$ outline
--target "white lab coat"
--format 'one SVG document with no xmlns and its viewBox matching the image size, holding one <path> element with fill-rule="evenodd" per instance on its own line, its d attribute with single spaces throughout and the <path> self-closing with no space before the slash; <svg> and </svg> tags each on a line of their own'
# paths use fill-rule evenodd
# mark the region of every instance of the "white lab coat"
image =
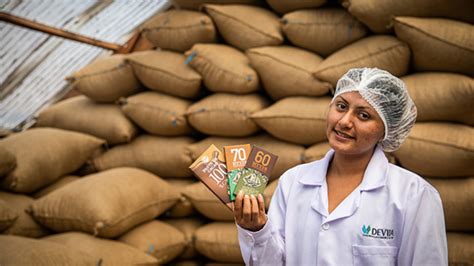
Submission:
<svg viewBox="0 0 474 266">
<path fill-rule="evenodd" d="M 361 183 L 332 213 L 328 215 L 328 202 L 326 176 L 328 165 L 335 151 L 330 150 L 322 160 L 296 166 L 281 176 L 269 209 L 267 223 L 260 231 L 252 232 L 237 226 L 242 257 L 247 265 L 365 265 L 447 265 L 447 244 L 442 204 L 438 192 L 418 175 L 389 163 L 381 149 L 377 147 L 369 163 Z"/>
</svg>

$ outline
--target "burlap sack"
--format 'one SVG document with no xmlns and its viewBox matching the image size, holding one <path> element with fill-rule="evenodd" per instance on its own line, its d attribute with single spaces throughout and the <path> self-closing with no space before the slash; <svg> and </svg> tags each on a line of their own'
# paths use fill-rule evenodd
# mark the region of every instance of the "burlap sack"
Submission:
<svg viewBox="0 0 474 266">
<path fill-rule="evenodd" d="M 277 188 L 279 179 L 278 179 L 269 183 L 265 189 L 263 194 L 264 198 L 264 202 L 266 210 L 268 210 L 271 202 L 271 200 L 276 189 Z"/>
<path fill-rule="evenodd" d="M 414 102 L 417 108 L 417 121 L 450 121 L 459 122 L 474 126 L 474 81 L 471 77 L 450 73 L 416 73 L 402 78 L 406 85 L 410 95 Z"/>
<path fill-rule="evenodd" d="M 420 175 L 430 177 L 447 177 L 474 176 L 474 167 L 471 166 L 474 161 L 474 128 L 466 125 L 446 123 L 437 123 L 421 122 L 415 124 L 405 142 L 401 145 L 400 149 L 393 153 L 402 166 Z"/>
<path fill-rule="evenodd" d="M 282 28 L 287 38 L 295 45 L 312 51 L 324 57 L 325 57 L 355 41 L 362 38 L 368 34 L 368 29 L 348 12 L 341 8 L 323 8 L 319 9 L 298 10 L 287 14 L 282 18 L 283 24 Z"/>
<path fill-rule="evenodd" d="M 273 13 L 269 10 L 260 7 L 244 5 L 204 5 L 204 10 L 211 16 L 224 40 L 231 45 L 244 51 L 251 48 L 265 46 L 280 45 L 284 40 L 278 16 Z"/>
<path fill-rule="evenodd" d="M 143 27 L 142 34 L 146 38 L 155 46 L 160 48 L 174 50 L 183 52 L 189 49 L 196 43 L 211 43 L 216 42 L 216 30 L 210 17 L 200 12 L 184 10 L 170 10 L 161 13 L 149 20 Z"/>
<path fill-rule="evenodd" d="M 257 0 L 172 0 L 174 6 L 178 8 L 197 10 L 201 8 L 203 4 L 211 4 L 209 3 L 222 5 L 227 4 L 235 4 L 256 5 L 263 5 L 265 1 Z"/>
<path fill-rule="evenodd" d="M 114 147 L 92 161 L 95 167 L 99 171 L 113 168 L 126 166 L 140 168 L 151 172 L 163 178 L 187 178 L 192 176 L 192 172 L 188 168 L 193 162 L 189 154 L 186 150 L 187 146 L 193 143 L 193 139 L 186 137 L 162 137 L 147 135 L 141 135 L 135 139 L 132 143 Z"/>
<path fill-rule="evenodd" d="M 449 232 L 447 233 L 448 251 L 448 261 L 450 266 L 466 265 L 470 265 L 474 264 L 474 245 L 472 244 L 474 241 L 474 234 L 465 234 Z"/>
<path fill-rule="evenodd" d="M 42 197 L 58 189 L 75 181 L 81 179 L 77 176 L 69 175 L 61 178 L 44 188 L 36 192 L 32 195 L 32 197 L 37 199 Z"/>
<path fill-rule="evenodd" d="M 259 86 L 259 79 L 255 70 L 250 66 L 249 59 L 241 52 L 233 47 L 221 44 L 197 44 L 184 54 L 188 57 L 189 65 L 202 75 L 203 82 L 208 89 L 215 92 L 227 92 L 241 94 L 247 94 L 258 90 Z"/>
<path fill-rule="evenodd" d="M 185 187 L 183 193 L 191 202 L 196 210 L 203 215 L 208 218 L 212 220 L 223 221 L 233 221 L 234 219 L 233 212 L 228 209 L 202 182 L 196 182 L 192 184 Z"/>
<path fill-rule="evenodd" d="M 325 141 L 326 142 L 321 142 L 313 145 L 306 149 L 303 156 L 303 160 L 306 164 L 307 163 L 322 159 L 331 148 L 329 144 L 329 142 Z"/>
<path fill-rule="evenodd" d="M 267 0 L 267 2 L 273 10 L 280 14 L 285 14 L 292 11 L 302 9 L 316 8 L 321 6 L 325 4 L 328 0 Z"/>
<path fill-rule="evenodd" d="M 136 78 L 130 65 L 125 62 L 125 56 L 121 55 L 115 55 L 111 56 L 100 58 L 75 73 L 66 79 L 75 82 L 75 88 L 82 93 L 91 99 L 98 102 L 113 102 L 121 97 L 125 97 L 135 93 L 139 90 L 140 85 Z"/>
<path fill-rule="evenodd" d="M 243 263 L 234 263 L 218 262 L 209 262 L 204 264 L 206 266 L 245 266 L 245 264 Z"/>
<path fill-rule="evenodd" d="M 0 177 L 4 176 L 6 175 L 16 167 L 16 159 L 14 155 L 10 152 L 4 148 L 0 146 Z"/>
<path fill-rule="evenodd" d="M 80 177 L 92 174 L 98 172 L 94 165 L 92 160 L 88 161 L 86 161 L 80 168 L 75 171 L 71 173 L 71 175 L 80 176 Z M 93 155 L 92 159 L 93 158 L 100 156 L 105 150 L 106 149 L 102 150 L 101 151 L 101 152 L 94 155 Z"/>
<path fill-rule="evenodd" d="M 98 104 L 84 96 L 77 96 L 62 101 L 48 108 L 40 113 L 36 125 L 39 127 L 51 127 L 80 132 L 92 135 L 105 140 L 111 145 L 128 142 L 135 136 L 137 132 L 136 128 L 125 116 L 117 105 L 111 104 Z"/>
<path fill-rule="evenodd" d="M 199 131 L 209 135 L 235 137 L 246 136 L 251 135 L 259 131 L 259 127 L 255 123 L 250 117 L 254 113 L 262 110 L 268 106 L 269 102 L 263 97 L 257 94 L 240 95 L 221 93 L 215 93 L 191 105 L 187 111 L 188 122 Z"/>
<path fill-rule="evenodd" d="M 196 258 L 199 255 L 196 250 L 194 246 L 194 235 L 196 230 L 204 224 L 205 220 L 200 218 L 194 217 L 187 217 L 189 218 L 177 219 L 168 219 L 164 221 L 177 229 L 183 233 L 185 238 L 186 244 L 185 248 L 183 252 L 179 257 L 179 260 Z"/>
<path fill-rule="evenodd" d="M 437 71 L 454 72 L 474 76 L 474 25 L 453 20 L 429 18 L 401 17 L 395 18 L 395 31 L 398 38 L 409 45 L 413 55 L 412 59 L 412 63 L 416 71 Z"/>
<path fill-rule="evenodd" d="M 187 98 L 192 98 L 196 97 L 199 91 L 201 83 L 201 76 L 188 66 L 185 62 L 186 58 L 181 54 L 175 52 L 160 50 L 150 50 L 148 51 L 136 52 L 129 55 L 128 60 L 132 66 L 137 77 L 146 87 L 159 92 L 163 92 L 170 95 Z"/>
<path fill-rule="evenodd" d="M 1 182 L 1 188 L 16 192 L 30 193 L 57 180 L 60 177 L 77 169 L 96 152 L 101 149 L 104 141 L 89 135 L 65 130 L 48 128 L 36 128 L 12 135 L 0 140 L 0 146 L 14 154 L 17 160 L 17 167 L 6 176 Z"/>
<path fill-rule="evenodd" d="M 243 262 L 238 241 L 237 229 L 234 222 L 228 222 L 224 223 L 220 222 L 215 222 L 206 225 L 198 229 L 195 234 L 196 239 L 195 241 L 196 249 L 201 253 L 210 259 L 222 262 L 230 262 L 239 263 Z"/>
<path fill-rule="evenodd" d="M 252 66 L 257 71 L 265 89 L 270 96 L 275 100 L 290 96 L 320 96 L 326 94 L 332 89 L 332 85 L 326 82 L 320 81 L 313 76 L 312 73 L 322 61 L 321 57 L 305 50 L 289 46 L 270 46 L 268 47 L 254 48 L 247 51 L 247 55 L 250 60 Z"/>
<path fill-rule="evenodd" d="M 4 231 L 6 229 L 12 225 L 15 222 L 19 215 L 18 214 L 7 202 L 1 199 L 0 200 L 0 232 Z"/>
<path fill-rule="evenodd" d="M 190 128 L 186 119 L 185 114 L 187 109 L 191 104 L 191 102 L 186 100 L 160 93 L 150 91 L 131 96 L 121 102 L 121 107 L 126 116 L 128 117 L 139 126 L 149 133 L 158 135 L 169 136 L 184 135 L 190 133 Z"/>
<path fill-rule="evenodd" d="M 174 261 L 173 260 L 173 265 L 176 266 L 200 266 L 205 265 L 204 262 L 208 260 L 203 256 L 200 256 L 200 257 L 193 259 L 178 259 Z"/>
<path fill-rule="evenodd" d="M 34 201 L 34 199 L 30 197 L 25 195 L 9 193 L 0 191 L 0 200 L 6 203 L 10 210 L 10 219 L 12 214 L 16 214 L 18 218 L 13 219 L 13 223 L 2 233 L 5 234 L 23 236 L 27 237 L 36 238 L 50 234 L 48 230 L 36 222 L 27 211 L 28 211 L 29 207 Z"/>
<path fill-rule="evenodd" d="M 438 191 L 442 200 L 446 225 L 446 229 L 450 231 L 474 231 L 474 207 L 472 203 L 474 202 L 474 177 L 468 177 L 470 178 L 454 179 L 427 179 L 427 181 L 433 185 Z"/>
<path fill-rule="evenodd" d="M 170 262 L 181 254 L 186 246 L 186 242 L 184 234 L 179 230 L 168 224 L 157 220 L 153 220 L 137 227 L 128 232 L 120 237 L 118 240 L 134 247 L 141 251 L 153 256 L 157 259 L 159 264 L 164 264 Z"/>
<path fill-rule="evenodd" d="M 65 247 L 59 244 L 44 240 L 39 240 L 17 236 L 10 236 L 0 235 L 0 246 L 2 247 L 0 250 L 0 265 L 35 265 L 40 266 L 63 265 L 100 265 L 100 258 L 95 258 L 86 253 L 80 251 L 76 249 Z"/>
<path fill-rule="evenodd" d="M 318 79 L 330 82 L 335 87 L 338 79 L 350 69 L 358 67 L 376 67 L 387 71 L 396 76 L 401 76 L 407 73 L 410 56 L 410 51 L 407 45 L 394 37 L 386 35 L 379 35 L 365 38 L 355 42 L 339 50 L 331 55 L 322 62 L 315 71 L 314 74 Z"/>
<path fill-rule="evenodd" d="M 468 22 L 474 23 L 474 18 L 471 11 L 474 10 L 474 2 L 469 0 L 438 1 L 424 0 L 411 1 L 409 0 L 385 1 L 373 0 L 343 0 L 342 5 L 352 14 L 369 27 L 374 33 L 388 33 L 391 29 L 393 25 L 392 17 L 397 16 L 434 17 L 445 17 Z"/>
<path fill-rule="evenodd" d="M 281 100 L 269 107 L 259 112 L 254 113 L 251 117 L 258 125 L 277 138 L 290 142 L 299 144 L 308 145 L 326 140 L 326 118 L 331 98 L 329 97 L 312 98 L 306 97 L 290 97 Z"/>
<path fill-rule="evenodd" d="M 176 218 L 187 217 L 192 215 L 196 213 L 196 211 L 193 206 L 190 200 L 185 196 L 184 191 L 187 186 L 195 183 L 197 181 L 193 179 L 186 180 L 180 179 L 167 179 L 166 181 L 177 191 L 181 194 L 181 195 L 177 203 L 165 213 L 165 216 L 171 218 Z"/>
<path fill-rule="evenodd" d="M 59 189 L 35 201 L 32 205 L 32 211 L 34 218 L 42 224 L 57 232 L 74 231 L 81 231 L 107 238 L 117 237 L 137 225 L 154 218 L 164 212 L 178 200 L 179 194 L 166 182 L 151 173 L 136 168 L 117 168 L 85 177 Z"/>
<path fill-rule="evenodd" d="M 79 232 L 68 232 L 70 233 L 65 233 L 53 235 L 43 238 L 44 241 L 55 243 L 65 247 L 83 252 L 95 258 L 99 258 L 101 261 L 101 265 L 157 265 L 158 263 L 157 259 L 135 248 L 120 242 L 98 238 L 88 234 Z"/>
<path fill-rule="evenodd" d="M 230 145 L 245 144 L 247 143 L 256 145 L 265 149 L 279 157 L 271 175 L 270 179 L 275 179 L 279 177 L 287 170 L 301 163 L 304 150 L 302 146 L 281 141 L 265 134 L 246 138 L 230 138 L 210 137 L 189 146 L 188 145 L 188 150 L 194 161 L 212 144 L 222 150 L 223 146 Z"/>
</svg>

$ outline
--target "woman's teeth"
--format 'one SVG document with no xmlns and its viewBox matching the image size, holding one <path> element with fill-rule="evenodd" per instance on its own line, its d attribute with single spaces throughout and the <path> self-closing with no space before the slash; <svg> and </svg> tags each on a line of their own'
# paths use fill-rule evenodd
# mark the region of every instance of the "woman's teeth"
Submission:
<svg viewBox="0 0 474 266">
<path fill-rule="evenodd" d="M 336 134 L 343 137 L 348 138 L 353 138 L 353 137 L 342 132 L 335 130 Z"/>
</svg>

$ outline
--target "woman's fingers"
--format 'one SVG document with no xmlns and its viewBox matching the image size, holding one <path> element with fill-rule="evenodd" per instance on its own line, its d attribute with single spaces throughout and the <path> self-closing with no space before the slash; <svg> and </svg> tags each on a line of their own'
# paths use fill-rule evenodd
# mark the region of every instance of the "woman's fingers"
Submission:
<svg viewBox="0 0 474 266">
<path fill-rule="evenodd" d="M 243 199 L 243 195 L 244 197 L 242 190 L 241 193 L 240 191 L 236 197 L 234 204 L 234 216 L 237 222 L 238 222 L 242 219 Z"/>
<path fill-rule="evenodd" d="M 250 197 L 247 195 L 245 195 L 243 201 L 243 221 L 246 223 L 250 223 L 251 221 L 251 206 Z"/>
<path fill-rule="evenodd" d="M 259 209 L 261 214 L 265 215 L 265 208 L 264 199 L 262 195 L 263 194 L 259 194 L 257 197 Z"/>
<path fill-rule="evenodd" d="M 250 196 L 251 202 L 251 220 L 254 225 L 256 225 L 258 223 L 259 211 L 259 206 L 256 197 L 253 195 Z"/>
</svg>

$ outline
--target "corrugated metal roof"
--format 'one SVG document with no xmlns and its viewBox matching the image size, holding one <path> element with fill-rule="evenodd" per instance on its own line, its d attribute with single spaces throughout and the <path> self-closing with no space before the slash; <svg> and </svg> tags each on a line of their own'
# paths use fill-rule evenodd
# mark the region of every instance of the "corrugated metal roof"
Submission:
<svg viewBox="0 0 474 266">
<path fill-rule="evenodd" d="M 4 130 L 19 130 L 29 123 L 34 114 L 38 112 L 44 106 L 62 96 L 68 89 L 68 84 L 64 78 L 89 63 L 101 54 L 111 52 L 97 47 L 52 36 L 17 26 L 0 22 L 0 58 L 2 62 L 0 69 L 0 128 Z M 30 1 L 12 0 L 0 2 L 0 9 L 17 16 L 23 17 L 56 27 L 61 28 L 97 39 L 122 45 L 128 41 L 133 30 L 153 15 L 169 6 L 169 2 L 162 0 L 121 0 L 109 1 L 87 0 L 64 0 Z"/>
</svg>

